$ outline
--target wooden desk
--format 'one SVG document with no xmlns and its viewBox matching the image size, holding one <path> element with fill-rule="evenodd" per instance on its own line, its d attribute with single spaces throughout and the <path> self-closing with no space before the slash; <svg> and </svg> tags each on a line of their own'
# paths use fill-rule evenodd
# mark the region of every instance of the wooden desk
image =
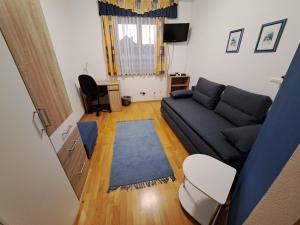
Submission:
<svg viewBox="0 0 300 225">
<path fill-rule="evenodd" d="M 96 81 L 98 86 L 107 86 L 109 99 L 109 102 L 112 112 L 121 111 L 122 107 L 121 101 L 120 90 L 120 82 L 116 80 L 112 81 L 106 80 L 98 80 L 100 81 Z"/>
</svg>

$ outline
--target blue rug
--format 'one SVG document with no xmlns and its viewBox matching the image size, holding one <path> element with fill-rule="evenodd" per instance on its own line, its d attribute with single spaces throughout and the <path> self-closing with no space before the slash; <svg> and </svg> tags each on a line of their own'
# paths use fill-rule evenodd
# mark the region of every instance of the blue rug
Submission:
<svg viewBox="0 0 300 225">
<path fill-rule="evenodd" d="M 108 192 L 115 190 L 119 188 L 128 190 L 134 188 L 138 189 L 152 186 L 161 183 L 166 183 L 171 180 L 175 180 L 174 174 L 157 135 L 152 120 L 141 120 L 137 121 L 130 121 L 118 122 L 114 145 L 114 149 L 109 188 Z"/>
</svg>

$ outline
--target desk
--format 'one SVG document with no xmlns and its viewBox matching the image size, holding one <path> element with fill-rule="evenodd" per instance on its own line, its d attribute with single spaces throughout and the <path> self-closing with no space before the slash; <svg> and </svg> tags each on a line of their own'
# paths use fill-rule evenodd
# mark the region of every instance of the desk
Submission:
<svg viewBox="0 0 300 225">
<path fill-rule="evenodd" d="M 106 80 L 100 80 L 96 81 L 97 85 L 102 86 L 107 86 L 109 101 L 110 106 L 112 111 L 114 112 L 119 111 L 121 111 L 122 107 L 121 101 L 120 90 L 120 82 L 117 80 L 112 81 Z"/>
</svg>

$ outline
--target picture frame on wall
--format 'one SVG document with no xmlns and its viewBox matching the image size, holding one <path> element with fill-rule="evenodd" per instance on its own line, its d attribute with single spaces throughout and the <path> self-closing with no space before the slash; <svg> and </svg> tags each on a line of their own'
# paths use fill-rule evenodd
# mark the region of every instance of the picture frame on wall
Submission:
<svg viewBox="0 0 300 225">
<path fill-rule="evenodd" d="M 274 52 L 276 52 L 278 46 L 286 24 L 287 23 L 287 19 L 283 19 L 274 22 L 268 23 L 262 25 L 255 49 L 255 53 Z"/>
<path fill-rule="evenodd" d="M 244 28 L 242 28 L 240 29 L 234 30 L 230 32 L 228 40 L 226 49 L 226 53 L 238 53 L 240 48 L 241 43 L 244 31 Z"/>
</svg>

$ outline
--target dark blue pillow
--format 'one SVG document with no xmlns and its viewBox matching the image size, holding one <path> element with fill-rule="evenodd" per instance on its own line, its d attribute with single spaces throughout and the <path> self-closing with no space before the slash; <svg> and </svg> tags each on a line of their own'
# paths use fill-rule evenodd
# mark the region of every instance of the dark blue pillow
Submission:
<svg viewBox="0 0 300 225">
<path fill-rule="evenodd" d="M 248 153 L 251 149 L 261 128 L 261 127 L 260 123 L 259 125 L 252 125 L 240 127 L 230 128 L 226 129 L 220 132 L 225 136 L 225 139 L 238 149 L 240 152 L 244 153 Z"/>
<path fill-rule="evenodd" d="M 193 91 L 191 90 L 177 90 L 172 92 L 171 93 L 171 97 L 173 97 L 175 99 L 181 98 L 185 98 L 192 97 L 193 93 Z"/>
<path fill-rule="evenodd" d="M 199 78 L 199 79 L 196 86 L 195 85 L 194 92 L 192 98 L 199 103 L 205 107 L 209 109 L 214 109 L 220 99 L 220 95 L 221 95 L 225 88 L 225 86 L 205 79 L 206 78 Z"/>
</svg>

